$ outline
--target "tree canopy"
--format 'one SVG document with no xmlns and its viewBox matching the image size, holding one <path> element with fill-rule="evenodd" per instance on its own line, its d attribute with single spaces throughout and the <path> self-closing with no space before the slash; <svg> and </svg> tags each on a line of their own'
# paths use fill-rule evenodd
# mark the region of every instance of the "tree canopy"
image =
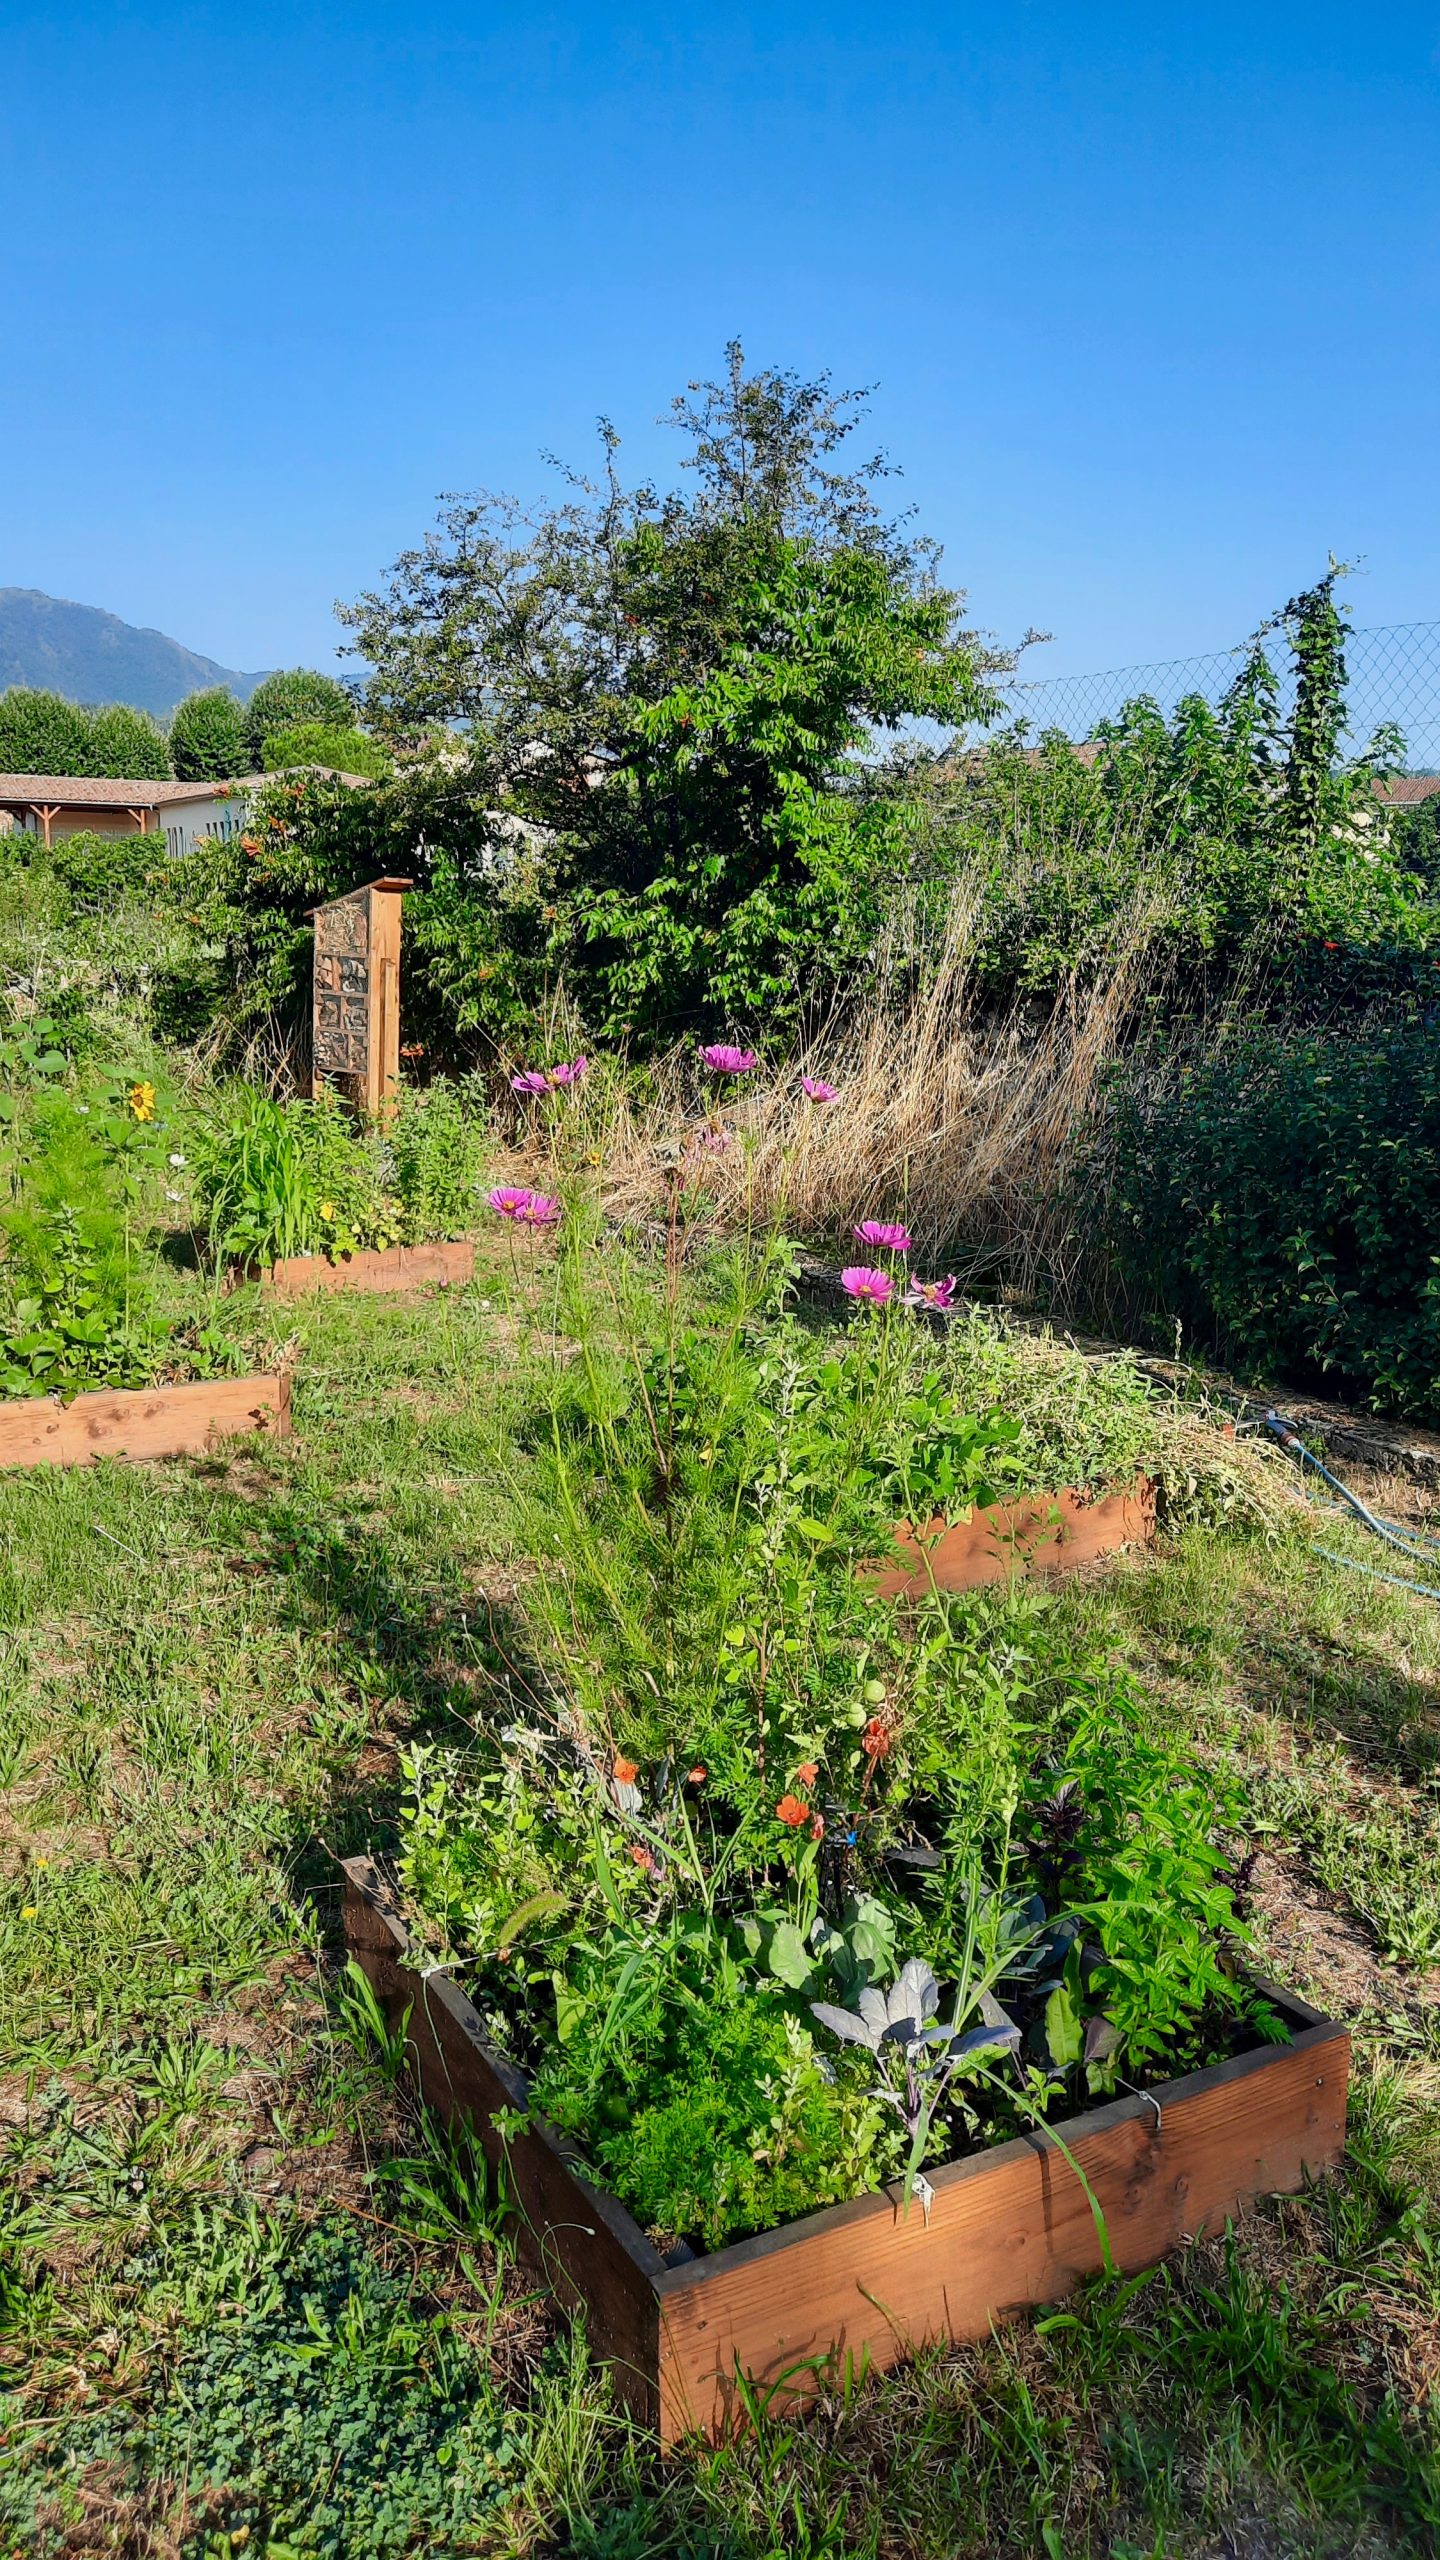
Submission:
<svg viewBox="0 0 1440 2560">
<path fill-rule="evenodd" d="M 994 715 L 983 675 L 996 661 L 961 623 L 962 597 L 938 582 L 936 551 L 881 508 L 882 455 L 847 471 L 843 449 L 864 414 L 863 396 L 771 369 L 748 375 L 736 343 L 721 381 L 692 384 L 670 412 L 685 445 L 681 486 L 623 485 L 616 432 L 602 420 L 603 477 L 566 476 L 567 494 L 530 512 L 491 494 L 452 501 L 424 544 L 397 561 L 388 584 L 341 613 L 372 673 L 365 696 L 370 723 L 403 753 L 437 724 L 461 724 L 488 802 L 544 829 L 553 880 L 551 950 L 575 981 L 597 1029 L 665 1036 L 683 1023 L 795 1013 L 804 994 L 820 1002 L 868 948 L 905 810 L 876 779 L 873 741 L 919 717 L 956 728 Z"/>
<path fill-rule="evenodd" d="M 15 686 L 0 695 L 0 770 L 13 773 L 80 775 L 90 773 L 90 720 L 82 709 L 55 691 Z"/>
<path fill-rule="evenodd" d="M 248 763 L 248 741 L 244 714 L 238 700 L 224 687 L 215 687 L 191 693 L 177 707 L 171 723 L 170 744 L 176 775 L 183 780 L 229 780 L 246 772 Z"/>
<path fill-rule="evenodd" d="M 349 729 L 355 725 L 355 704 L 347 688 L 334 677 L 304 667 L 278 671 L 264 678 L 251 695 L 244 714 L 250 770 L 264 770 L 266 741 L 279 732 L 305 723 Z"/>
</svg>

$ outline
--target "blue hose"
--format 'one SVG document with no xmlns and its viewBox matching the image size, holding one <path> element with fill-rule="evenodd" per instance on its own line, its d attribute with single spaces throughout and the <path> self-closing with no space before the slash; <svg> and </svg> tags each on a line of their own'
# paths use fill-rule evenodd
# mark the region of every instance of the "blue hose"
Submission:
<svg viewBox="0 0 1440 2560">
<path fill-rule="evenodd" d="M 1313 1544 L 1311 1551 L 1325 1559 L 1419 1596 L 1427 1596 L 1440 1601 L 1440 1589 L 1411 1582 L 1402 1577 L 1388 1573 L 1359 1559 L 1346 1556 Z"/>
<path fill-rule="evenodd" d="M 1293 1425 L 1271 1408 L 1264 1421 L 1282 1448 L 1319 1473 L 1367 1528 L 1389 1545 L 1433 1570 L 1436 1562 L 1436 1541 L 1414 1537 L 1383 1521 L 1307 1447 Z M 1415 1583 L 1334 1551 L 1315 1546 L 1312 1551 L 1331 1561 L 1410 1592 L 1440 1600 L 1440 1589 Z"/>
</svg>

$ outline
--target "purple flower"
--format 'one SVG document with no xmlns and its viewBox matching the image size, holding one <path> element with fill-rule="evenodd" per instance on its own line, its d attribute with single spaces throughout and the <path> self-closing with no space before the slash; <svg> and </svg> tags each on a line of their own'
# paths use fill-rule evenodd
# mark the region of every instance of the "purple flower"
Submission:
<svg viewBox="0 0 1440 2560">
<path fill-rule="evenodd" d="M 751 1072 L 758 1063 L 758 1053 L 728 1044 L 716 1044 L 702 1048 L 700 1054 L 702 1062 L 717 1074 L 736 1075 Z"/>
<path fill-rule="evenodd" d="M 817 1104 L 829 1104 L 837 1099 L 837 1090 L 822 1080 L 804 1074 L 801 1079 L 803 1092 L 809 1100 Z"/>
<path fill-rule="evenodd" d="M 531 1189 L 505 1186 L 491 1190 L 487 1196 L 489 1206 L 499 1215 L 514 1220 L 524 1217 L 530 1212 L 535 1196 Z"/>
<path fill-rule="evenodd" d="M 715 1123 L 705 1123 L 691 1132 L 691 1145 L 696 1151 L 720 1154 L 728 1150 L 732 1143 L 732 1132 L 722 1125 Z"/>
<path fill-rule="evenodd" d="M 553 1087 L 560 1088 L 571 1086 L 580 1080 L 588 1071 L 588 1057 L 583 1054 L 570 1062 L 558 1065 L 550 1071 L 549 1082 Z"/>
<path fill-rule="evenodd" d="M 516 1074 L 510 1078 L 512 1090 L 525 1095 L 542 1095 L 549 1091 L 551 1080 L 548 1074 L 541 1070 L 528 1070 Z"/>
<path fill-rule="evenodd" d="M 876 1304 L 884 1304 L 892 1296 L 895 1284 L 891 1275 L 886 1271 L 860 1266 L 843 1268 L 840 1276 L 843 1288 L 853 1299 Z"/>
<path fill-rule="evenodd" d="M 557 1224 L 561 1216 L 562 1204 L 558 1199 L 535 1193 L 525 1195 L 524 1204 L 516 1209 L 515 1214 L 518 1222 L 538 1227 L 549 1227 Z"/>
<path fill-rule="evenodd" d="M 951 1308 L 957 1283 L 953 1274 L 931 1282 L 914 1279 L 904 1295 L 903 1304 L 913 1307 L 924 1307 L 944 1312 Z"/>
<path fill-rule="evenodd" d="M 897 1255 L 907 1255 L 912 1247 L 912 1238 L 904 1226 L 897 1223 L 874 1220 L 866 1220 L 854 1226 L 853 1233 L 858 1241 L 877 1249 L 882 1249 Z"/>
</svg>

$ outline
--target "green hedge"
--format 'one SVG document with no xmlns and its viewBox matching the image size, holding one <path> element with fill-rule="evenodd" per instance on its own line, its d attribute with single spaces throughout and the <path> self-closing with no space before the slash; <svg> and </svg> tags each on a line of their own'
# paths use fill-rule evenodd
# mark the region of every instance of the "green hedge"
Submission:
<svg viewBox="0 0 1440 2560">
<path fill-rule="evenodd" d="M 1251 1376 L 1319 1384 L 1419 1419 L 1440 1420 L 1440 1025 L 1423 1015 L 1346 1030 L 1258 1029 L 1173 1059 L 1163 1070 L 1130 1068 L 1111 1094 L 1110 1244 L 1133 1304 L 1183 1320 L 1191 1335 Z"/>
</svg>

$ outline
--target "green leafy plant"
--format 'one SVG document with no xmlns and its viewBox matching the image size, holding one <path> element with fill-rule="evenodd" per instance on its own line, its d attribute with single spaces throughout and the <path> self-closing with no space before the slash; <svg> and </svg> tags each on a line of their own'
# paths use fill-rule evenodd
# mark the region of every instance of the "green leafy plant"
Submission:
<svg viewBox="0 0 1440 2560">
<path fill-rule="evenodd" d="M 225 1096 L 200 1127 L 195 1138 L 193 1176 L 197 1210 L 215 1257 L 253 1267 L 294 1255 L 349 1252 L 395 1242 L 401 1226 L 397 1208 L 384 1194 L 377 1152 L 363 1142 L 341 1106 L 331 1098 L 283 1103 L 243 1085 Z"/>
<path fill-rule="evenodd" d="M 1204 1045 L 1189 1044 L 1117 1072 L 1087 1181 L 1093 1207 L 1100 1206 L 1119 1282 L 1137 1314 L 1164 1322 L 1180 1315 L 1190 1335 L 1254 1376 L 1320 1379 L 1422 1420 L 1440 1417 L 1440 1284 L 1434 1250 L 1440 1207 L 1440 1066 L 1429 1021 L 1398 1016 L 1331 1030 L 1254 1025 Z"/>
<path fill-rule="evenodd" d="M 490 1140 L 488 1116 L 481 1092 L 440 1078 L 426 1087 L 402 1086 L 385 1121 L 381 1141 L 381 1161 L 386 1187 L 398 1203 L 405 1241 L 416 1242 L 469 1233 L 481 1212 L 485 1169 Z"/>
</svg>

